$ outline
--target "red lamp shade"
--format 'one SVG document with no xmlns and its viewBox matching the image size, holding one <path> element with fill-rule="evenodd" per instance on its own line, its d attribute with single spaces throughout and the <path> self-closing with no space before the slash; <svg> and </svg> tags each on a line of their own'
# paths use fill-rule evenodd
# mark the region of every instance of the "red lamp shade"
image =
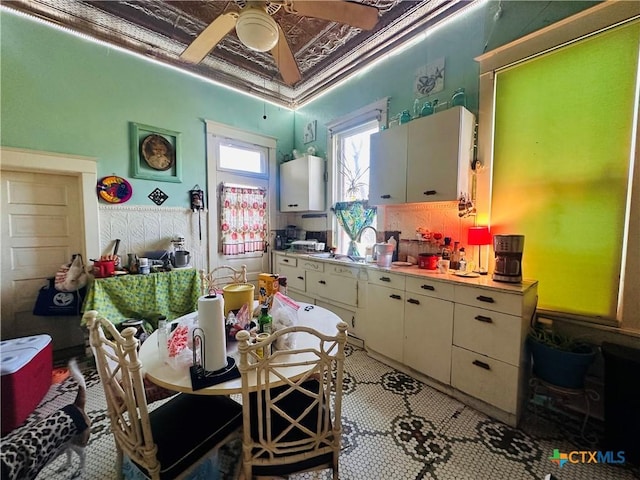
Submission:
<svg viewBox="0 0 640 480">
<path fill-rule="evenodd" d="M 475 227 L 470 227 L 468 234 L 468 245 L 490 245 L 492 240 L 490 232 L 488 226 L 477 226 Z"/>
</svg>

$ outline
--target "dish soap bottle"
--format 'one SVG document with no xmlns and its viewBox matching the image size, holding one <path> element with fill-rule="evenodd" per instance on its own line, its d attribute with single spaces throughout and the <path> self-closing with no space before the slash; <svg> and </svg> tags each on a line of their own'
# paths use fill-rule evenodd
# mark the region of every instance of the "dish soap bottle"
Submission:
<svg viewBox="0 0 640 480">
<path fill-rule="evenodd" d="M 269 316 L 268 309 L 268 305 L 262 305 L 261 309 L 261 313 L 258 319 L 259 329 L 259 333 L 263 333 L 272 334 L 272 318 L 270 314 Z"/>
</svg>

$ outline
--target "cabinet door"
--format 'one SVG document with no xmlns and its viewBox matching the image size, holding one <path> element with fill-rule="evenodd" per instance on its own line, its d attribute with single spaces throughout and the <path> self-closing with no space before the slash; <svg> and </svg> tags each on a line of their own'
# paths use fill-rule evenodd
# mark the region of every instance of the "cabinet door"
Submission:
<svg viewBox="0 0 640 480">
<path fill-rule="evenodd" d="M 405 302 L 404 343 L 404 364 L 445 384 L 450 384 L 453 319 L 454 308 L 452 302 L 421 295 L 407 293 Z"/>
<path fill-rule="evenodd" d="M 355 308 L 357 305 L 357 280 L 353 278 L 343 277 L 320 272 L 310 271 L 307 274 L 307 293 L 321 297 L 333 302 L 344 304 Z"/>
<path fill-rule="evenodd" d="M 279 275 L 286 277 L 287 281 L 287 286 L 288 290 L 295 290 L 299 292 L 306 292 L 306 284 L 305 280 L 306 270 L 299 268 L 281 264 L 278 268 Z"/>
<path fill-rule="evenodd" d="M 407 125 L 402 125 L 370 135 L 370 168 L 369 191 L 369 203 L 373 205 L 380 205 L 406 203 L 407 145 Z"/>
<path fill-rule="evenodd" d="M 285 163 L 280 165 L 280 210 L 284 212 L 307 211 L 324 211 L 324 161 L 321 157 L 306 155 L 302 157 Z"/>
<path fill-rule="evenodd" d="M 460 194 L 469 192 L 468 180 L 473 148 L 474 116 L 462 107 L 453 107 L 439 113 L 412 121 L 408 124 L 407 171 L 407 202 L 444 201 L 458 200 Z"/>
<path fill-rule="evenodd" d="M 404 291 L 368 284 L 368 297 L 366 329 L 366 347 L 398 362 L 403 362 L 404 318 Z"/>
</svg>

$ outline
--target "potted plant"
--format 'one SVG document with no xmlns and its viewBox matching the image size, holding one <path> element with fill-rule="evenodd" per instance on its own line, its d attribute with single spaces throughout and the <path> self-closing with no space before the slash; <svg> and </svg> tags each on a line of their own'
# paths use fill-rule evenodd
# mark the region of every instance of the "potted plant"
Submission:
<svg viewBox="0 0 640 480">
<path fill-rule="evenodd" d="M 554 331 L 547 327 L 537 324 L 531 328 L 527 340 L 533 360 L 533 373 L 542 380 L 556 386 L 572 389 L 584 389 L 584 380 L 588 369 L 595 359 L 596 351 L 594 346 L 569 336 Z"/>
</svg>

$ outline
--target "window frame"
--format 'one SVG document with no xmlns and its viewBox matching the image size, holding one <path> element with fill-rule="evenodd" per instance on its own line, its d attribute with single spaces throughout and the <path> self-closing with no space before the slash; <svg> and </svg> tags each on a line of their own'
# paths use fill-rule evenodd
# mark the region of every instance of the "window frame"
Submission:
<svg viewBox="0 0 640 480">
<path fill-rule="evenodd" d="M 604 2 L 593 7 L 494 50 L 475 58 L 480 64 L 480 117 L 487 120 L 479 122 L 478 135 L 478 158 L 485 171 L 490 174 L 478 176 L 477 197 L 478 223 L 488 223 L 491 209 L 491 192 L 493 152 L 495 84 L 496 72 L 550 51 L 637 19 L 637 13 L 629 2 Z M 540 312 L 552 317 L 587 324 L 608 326 L 636 335 L 640 330 L 640 299 L 636 294 L 634 286 L 640 283 L 640 191 L 640 158 L 637 142 L 638 125 L 640 121 L 640 111 L 637 107 L 640 87 L 637 81 L 635 97 L 636 107 L 632 138 L 626 220 L 624 235 L 623 255 L 619 286 L 619 303 L 616 323 L 589 316 L 565 314 L 560 312 Z"/>
</svg>

